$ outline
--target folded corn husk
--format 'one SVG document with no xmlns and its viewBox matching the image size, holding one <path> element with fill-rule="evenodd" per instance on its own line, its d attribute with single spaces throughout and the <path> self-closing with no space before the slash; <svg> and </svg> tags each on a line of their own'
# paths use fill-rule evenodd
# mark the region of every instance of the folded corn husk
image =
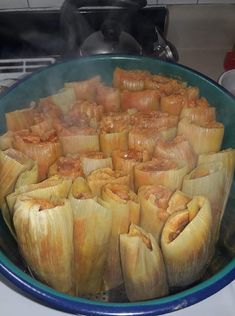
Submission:
<svg viewBox="0 0 235 316">
<path fill-rule="evenodd" d="M 194 122 L 187 118 L 184 118 L 179 121 L 178 126 L 177 135 L 182 135 L 186 137 L 189 141 L 193 148 L 197 155 L 198 154 L 212 152 L 216 152 L 220 150 L 222 143 L 224 132 L 224 124 L 215 121 L 207 122 Z"/>
<path fill-rule="evenodd" d="M 115 170 L 121 170 L 126 173 L 130 175 L 130 186 L 134 191 L 134 167 L 137 163 L 142 162 L 144 162 L 150 160 L 151 158 L 150 154 L 146 151 L 144 151 L 130 150 L 132 149 L 124 151 L 122 150 L 116 150 L 112 152 L 112 156 L 113 164 Z"/>
<path fill-rule="evenodd" d="M 159 244 L 160 236 L 161 232 L 164 224 L 170 214 L 167 211 L 168 203 L 170 198 L 173 193 L 173 191 L 164 186 L 160 185 L 148 185 L 144 186 L 141 186 L 138 191 L 138 196 L 140 203 L 141 208 L 140 217 L 140 227 L 144 229 L 146 232 L 151 233 L 155 239 Z"/>
<path fill-rule="evenodd" d="M 187 172 L 191 171 L 196 165 L 197 161 L 197 156 L 188 140 L 183 136 L 177 136 L 171 140 L 167 141 L 162 140 L 164 139 L 159 139 L 156 143 L 154 151 L 154 157 L 159 158 L 173 159 L 181 161 L 182 160 L 186 162 L 188 166 L 188 168 Z"/>
<path fill-rule="evenodd" d="M 74 290 L 73 243 L 73 215 L 69 200 L 60 200 L 54 201 L 51 199 L 34 198 L 25 196 L 22 196 L 16 200 L 13 221 L 17 237 L 17 241 L 21 252 L 26 262 L 38 278 L 56 290 L 69 294 L 75 294 Z"/>
<path fill-rule="evenodd" d="M 5 114 L 6 118 L 6 123 L 8 132 L 9 131 L 18 131 L 23 129 L 28 128 L 34 123 L 35 107 L 33 106 L 31 106 L 31 107 L 13 111 Z"/>
<path fill-rule="evenodd" d="M 126 172 L 120 171 L 115 171 L 110 168 L 101 168 L 91 172 L 87 177 L 87 182 L 94 196 L 100 196 L 101 192 L 102 186 L 108 183 L 113 183 L 124 184 L 129 186 L 130 180 L 130 176 L 125 173 Z"/>
<path fill-rule="evenodd" d="M 112 159 L 111 157 L 107 157 L 103 152 L 93 151 L 95 152 L 90 152 L 82 154 L 81 153 L 81 158 L 80 156 L 82 166 L 85 176 L 87 176 L 93 171 L 97 169 L 104 168 L 113 168 L 113 164 Z"/>
<path fill-rule="evenodd" d="M 193 283 L 200 278 L 207 267 L 214 252 L 214 245 L 212 235 L 213 222 L 211 209 L 209 200 L 202 196 L 194 196 L 191 201 L 187 204 L 187 208 L 172 213 L 172 214 L 167 220 L 164 226 L 161 237 L 161 247 L 166 267 L 169 285 L 171 287 L 183 287 Z"/>
<path fill-rule="evenodd" d="M 52 138 L 50 141 L 50 134 L 48 139 L 32 133 L 28 130 L 23 130 L 16 133 L 14 137 L 13 144 L 14 148 L 20 151 L 33 160 L 37 161 L 39 169 L 39 180 L 45 180 L 46 176 L 49 166 L 54 163 L 55 160 L 62 155 L 62 150 L 61 145 L 58 141 L 56 136 L 54 135 L 54 131 L 52 131 Z"/>
<path fill-rule="evenodd" d="M 100 147 L 99 142 L 99 136 L 95 131 L 91 134 L 86 134 L 85 130 L 87 129 L 85 128 L 83 134 L 82 129 L 80 134 L 64 136 L 59 136 L 59 140 L 62 145 L 64 155 L 71 154 L 80 154 L 86 152 L 95 151 L 99 151 Z"/>
<path fill-rule="evenodd" d="M 165 186 L 172 190 L 180 189 L 182 184 L 183 179 L 186 174 L 188 169 L 187 164 L 183 161 L 179 161 L 171 159 L 153 159 L 153 160 L 136 165 L 134 171 L 134 175 L 135 189 L 138 190 L 140 186 L 145 185 L 156 185 L 160 184 Z"/>
<path fill-rule="evenodd" d="M 159 110 L 160 97 L 161 97 L 160 93 L 156 90 L 148 89 L 144 89 L 146 90 L 138 91 L 133 91 L 123 90 L 121 94 L 121 107 L 123 111 L 125 111 L 129 109 L 136 109 L 139 111 L 147 112 L 150 111 L 154 111 Z"/>
<path fill-rule="evenodd" d="M 16 188 L 24 184 L 32 183 L 36 183 L 39 177 L 38 172 L 38 168 L 37 163 L 33 161 L 20 152 L 16 150 L 12 149 L 8 149 L 4 151 L 0 151 L 0 205 L 3 217 L 8 227 L 14 236 L 14 231 L 12 223 L 12 218 L 5 200 L 6 196 L 10 193 Z"/>
<path fill-rule="evenodd" d="M 107 260 L 104 273 L 104 277 L 105 289 L 108 290 L 116 287 L 123 283 L 120 260 L 119 245 L 119 234 L 123 233 L 127 233 L 129 228 L 130 223 L 139 224 L 139 218 L 140 206 L 136 194 L 132 191 L 126 185 L 111 183 L 107 183 L 109 184 L 104 185 L 102 189 L 101 196 L 98 200 L 101 205 L 102 205 L 110 211 L 112 215 L 112 227 L 110 241 L 108 251 Z"/>
<path fill-rule="evenodd" d="M 40 102 L 47 102 L 55 104 L 60 110 L 63 114 L 66 114 L 75 102 L 76 100 L 76 95 L 73 88 L 69 87 L 65 87 L 54 94 L 40 100 Z"/>
<path fill-rule="evenodd" d="M 49 177 L 56 175 L 64 177 L 70 177 L 74 179 L 79 176 L 83 176 L 84 175 L 83 170 L 80 159 L 80 157 L 78 156 L 72 155 L 74 156 L 62 156 L 57 159 L 49 168 L 47 174 L 48 178 Z"/>
<path fill-rule="evenodd" d="M 207 107 L 202 107 L 198 106 L 200 107 L 185 107 L 181 110 L 180 115 L 180 119 L 184 118 L 184 117 L 194 122 L 205 122 L 216 121 L 216 108 L 214 107 L 209 106 Z"/>
<path fill-rule="evenodd" d="M 1 135 L 0 138 L 0 150 L 6 150 L 13 147 L 12 146 L 14 136 L 14 132 L 10 131 L 7 131 L 7 132 Z"/>
<path fill-rule="evenodd" d="M 105 112 L 119 112 L 120 110 L 120 91 L 119 89 L 104 85 L 105 84 L 99 84 L 97 87 L 97 94 L 96 99 L 97 103 L 102 104 L 103 107 Z"/>
<path fill-rule="evenodd" d="M 147 233 L 142 229 L 135 225 L 131 225 L 128 234 L 120 234 L 120 246 L 121 262 L 126 291 L 129 301 L 139 301 L 161 297 L 168 294 L 168 287 L 166 273 L 161 251 L 155 240 L 151 234 Z"/>
<path fill-rule="evenodd" d="M 107 255 L 108 255 L 109 241 L 112 224 L 112 213 L 107 209 L 99 204 L 91 195 L 89 188 L 84 179 L 80 177 L 74 180 L 69 196 L 74 216 L 74 250 L 75 274 L 76 294 L 93 294 L 101 292 L 104 286 L 103 281 L 103 277 Z"/>
<path fill-rule="evenodd" d="M 224 191 L 225 193 L 223 197 L 223 204 L 219 221 L 219 225 L 217 234 L 216 239 L 217 240 L 218 238 L 220 226 L 227 202 L 231 187 L 233 179 L 234 172 L 235 166 L 235 150 L 230 148 L 224 150 L 222 150 L 216 153 L 201 154 L 198 158 L 198 165 L 209 162 L 215 162 L 220 161 L 223 163 L 225 170 L 225 186 Z"/>
<path fill-rule="evenodd" d="M 111 156 L 113 151 L 119 149 L 123 150 L 127 150 L 128 148 L 128 130 L 121 130 L 123 131 L 119 131 L 115 132 L 116 131 L 110 132 L 101 132 L 99 136 L 100 146 L 101 151 L 105 153 L 107 156 Z"/>
<path fill-rule="evenodd" d="M 126 90 L 125 89 L 134 91 L 143 90 L 144 90 L 145 86 L 145 79 L 150 76 L 150 72 L 143 70 L 127 70 L 116 67 L 113 73 L 113 86 L 122 90 Z"/>
<path fill-rule="evenodd" d="M 64 84 L 64 86 L 67 90 L 67 88 L 72 89 L 74 90 L 76 97 L 76 99 L 81 100 L 95 101 L 96 95 L 97 86 L 100 82 L 101 79 L 100 76 L 94 76 L 89 79 L 81 81 L 68 82 Z"/>
<path fill-rule="evenodd" d="M 27 193 L 27 196 L 34 197 L 38 197 L 46 199 L 48 199 L 52 196 L 56 198 L 67 198 L 72 182 L 72 180 L 68 178 L 62 178 L 57 176 L 53 176 L 53 177 L 47 179 L 41 182 L 34 184 L 29 184 L 18 187 L 15 191 L 9 194 L 6 198 L 7 203 L 11 216 L 13 216 L 14 210 L 14 206 L 17 198 Z"/>
<path fill-rule="evenodd" d="M 198 195 L 202 195 L 208 198 L 210 202 L 212 211 L 213 231 L 214 240 L 216 241 L 218 236 L 218 232 L 220 227 L 220 223 L 223 211 L 224 199 L 226 195 L 226 171 L 224 165 L 221 161 L 216 161 L 200 164 L 187 175 L 185 177 L 183 181 L 182 187 L 182 191 L 187 194 L 191 196 Z"/>
</svg>

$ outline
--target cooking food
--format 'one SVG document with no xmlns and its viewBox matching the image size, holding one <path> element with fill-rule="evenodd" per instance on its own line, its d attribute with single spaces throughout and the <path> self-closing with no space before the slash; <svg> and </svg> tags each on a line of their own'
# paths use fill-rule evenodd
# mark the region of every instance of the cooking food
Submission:
<svg viewBox="0 0 235 316">
<path fill-rule="evenodd" d="M 99 75 L 81 81 L 65 82 L 64 87 L 53 94 L 32 102 L 30 107 L 6 113 L 7 132 L 0 137 L 0 200 L 3 217 L 18 244 L 21 254 L 36 278 L 60 292 L 79 296 L 94 294 L 124 286 L 129 301 L 140 301 L 164 296 L 177 288 L 188 286 L 202 277 L 213 256 L 232 181 L 235 164 L 235 152 L 233 148 L 221 149 L 224 133 L 224 125 L 216 120 L 215 108 L 202 97 L 198 88 L 189 86 L 181 80 L 142 70 L 128 70 L 116 68 L 113 74 L 113 86 L 107 86 Z"/>
</svg>

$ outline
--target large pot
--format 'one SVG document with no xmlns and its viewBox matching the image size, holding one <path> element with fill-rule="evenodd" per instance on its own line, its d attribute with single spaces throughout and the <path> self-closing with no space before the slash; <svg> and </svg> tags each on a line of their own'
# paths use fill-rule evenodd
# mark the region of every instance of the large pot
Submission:
<svg viewBox="0 0 235 316">
<path fill-rule="evenodd" d="M 76 298 L 59 293 L 34 279 L 24 272 L 19 260 L 18 250 L 7 229 L 2 218 L 0 218 L 0 237 L 2 251 L 0 251 L 0 273 L 27 295 L 43 304 L 69 313 L 89 315 L 158 315 L 184 308 L 199 302 L 204 299 L 219 291 L 235 279 L 235 260 L 234 256 L 235 240 L 230 243 L 231 248 L 227 247 L 229 236 L 234 235 L 234 225 L 230 225 L 235 217 L 235 188 L 233 183 L 225 215 L 224 227 L 216 249 L 223 258 L 222 263 L 212 268 L 203 281 L 187 289 L 163 298 L 144 302 L 130 303 L 108 303 L 96 302 L 81 298 Z M 63 86 L 65 81 L 83 80 L 99 73 L 105 82 L 111 83 L 113 70 L 116 66 L 131 69 L 145 69 L 155 73 L 160 73 L 180 78 L 191 85 L 199 87 L 202 96 L 206 97 L 211 104 L 216 107 L 218 120 L 224 123 L 225 131 L 223 146 L 225 148 L 231 147 L 235 148 L 235 127 L 234 123 L 235 113 L 235 98 L 216 83 L 201 74 L 181 65 L 171 63 L 152 58 L 128 56 L 102 55 L 70 60 L 51 66 L 31 75 L 14 86 L 0 98 L 0 110 L 1 132 L 5 131 L 5 121 L 4 116 L 5 112 L 26 106 L 30 100 L 49 95 Z"/>
</svg>

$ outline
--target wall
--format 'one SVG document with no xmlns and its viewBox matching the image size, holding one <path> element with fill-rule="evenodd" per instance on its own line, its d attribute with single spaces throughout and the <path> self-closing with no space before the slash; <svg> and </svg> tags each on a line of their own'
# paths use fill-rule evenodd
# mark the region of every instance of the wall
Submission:
<svg viewBox="0 0 235 316">
<path fill-rule="evenodd" d="M 225 55 L 228 50 L 231 50 L 235 42 L 235 5 L 199 5 L 195 6 L 187 5 L 168 5 L 169 13 L 169 23 L 167 37 L 177 48 L 180 58 L 179 62 L 190 67 L 202 72 L 215 80 L 217 80 L 219 76 L 223 71 L 223 64 Z"/>
</svg>

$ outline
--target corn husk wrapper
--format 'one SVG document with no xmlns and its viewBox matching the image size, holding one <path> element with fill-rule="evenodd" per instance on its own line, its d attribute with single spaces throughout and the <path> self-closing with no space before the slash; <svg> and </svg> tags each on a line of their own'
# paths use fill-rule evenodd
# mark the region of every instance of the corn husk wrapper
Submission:
<svg viewBox="0 0 235 316">
<path fill-rule="evenodd" d="M 171 95 L 161 96 L 160 109 L 161 111 L 172 115 L 180 115 L 182 109 L 185 105 L 187 103 L 187 99 L 186 95 L 178 94 L 173 94 Z"/>
<path fill-rule="evenodd" d="M 97 88 L 97 94 L 96 99 L 97 103 L 102 104 L 103 107 L 105 112 L 119 112 L 120 110 L 120 91 L 119 89 L 104 85 L 105 84 L 99 84 Z"/>
<path fill-rule="evenodd" d="M 130 176 L 121 171 L 115 171 L 110 168 L 101 168 L 91 172 L 87 177 L 87 182 L 94 196 L 100 196 L 101 192 L 102 186 L 108 183 L 111 183 L 124 184 L 129 186 L 130 180 Z"/>
<path fill-rule="evenodd" d="M 81 81 L 67 82 L 63 85 L 66 89 L 69 88 L 74 90 L 76 97 L 76 99 L 81 100 L 95 101 L 96 95 L 97 85 L 99 85 L 101 79 L 100 76 L 95 76 L 91 78 L 86 80 Z"/>
<path fill-rule="evenodd" d="M 134 189 L 134 166 L 138 163 L 147 161 L 151 159 L 151 155 L 146 151 L 126 150 L 127 151 L 118 150 L 114 150 L 112 154 L 113 165 L 115 170 L 121 170 L 126 173 L 130 175 L 130 186 L 133 191 Z"/>
<path fill-rule="evenodd" d="M 139 216 L 140 206 L 138 202 L 136 194 L 130 190 L 128 186 L 117 184 L 109 183 L 102 187 L 101 197 L 98 200 L 101 205 L 102 205 L 110 211 L 112 215 L 112 227 L 110 240 L 106 264 L 104 274 L 104 279 L 105 289 L 108 290 L 116 287 L 122 284 L 123 282 L 120 259 L 119 244 L 119 234 L 128 232 L 129 226 L 131 223 L 138 224 L 139 220 Z"/>
<path fill-rule="evenodd" d="M 169 285 L 171 287 L 181 287 L 189 285 L 200 278 L 207 267 L 214 251 L 214 245 L 212 241 L 212 214 L 209 200 L 202 196 L 194 196 L 188 204 L 186 209 L 175 212 L 168 218 L 164 226 L 161 237 L 161 247 L 164 260 L 166 267 Z"/>
<path fill-rule="evenodd" d="M 112 213 L 107 209 L 99 204 L 96 200 L 91 197 L 88 186 L 86 187 L 85 179 L 77 178 L 73 183 L 69 197 L 74 215 L 74 251 L 76 294 L 93 294 L 101 292 L 104 286 L 103 281 L 103 277 L 107 255 L 108 255 L 109 241 L 112 224 Z"/>
<path fill-rule="evenodd" d="M 99 136 L 96 132 L 95 134 L 88 135 L 84 134 L 80 134 L 67 136 L 59 136 L 59 140 L 62 145 L 63 154 L 65 155 L 70 154 L 76 154 L 93 151 L 99 151 L 100 149 L 99 140 Z"/>
<path fill-rule="evenodd" d="M 127 150 L 128 148 L 128 130 L 123 130 L 119 132 L 104 133 L 100 133 L 99 137 L 100 143 L 100 148 L 102 152 L 104 152 L 105 155 L 110 156 L 114 150 L 120 149 L 123 150 Z"/>
<path fill-rule="evenodd" d="M 41 182 L 33 184 L 29 184 L 18 187 L 17 189 L 6 197 L 7 204 L 11 215 L 13 216 L 14 210 L 14 206 L 17 198 L 23 195 L 27 194 L 27 196 L 31 197 L 47 199 L 50 199 L 52 196 L 59 199 L 60 198 L 67 198 L 72 182 L 72 180 L 68 178 L 62 178 L 57 176 L 53 176 L 53 177 L 47 179 Z"/>
<path fill-rule="evenodd" d="M 171 140 L 167 141 L 162 140 L 164 139 L 159 139 L 156 143 L 154 151 L 154 157 L 159 158 L 157 157 L 164 159 L 164 158 L 169 159 L 182 160 L 186 162 L 188 166 L 188 172 L 190 171 L 196 166 L 197 162 L 197 154 L 195 153 L 193 148 L 187 139 L 183 136 L 177 136 Z"/>
<path fill-rule="evenodd" d="M 225 193 L 223 199 L 223 206 L 221 212 L 219 228 L 222 220 L 227 203 L 232 183 L 234 174 L 235 162 L 235 150 L 230 148 L 227 149 L 223 150 L 222 150 L 216 153 L 201 154 L 198 158 L 198 165 L 205 163 L 215 162 L 220 161 L 223 163 L 225 170 L 225 186 L 224 191 Z M 218 239 L 219 230 L 218 229 L 216 240 Z"/>
<path fill-rule="evenodd" d="M 122 91 L 121 96 L 121 107 L 123 111 L 125 111 L 133 108 L 143 112 L 154 111 L 159 110 L 160 94 L 157 90 L 146 89 L 142 91 L 130 91 L 126 90 Z"/>
<path fill-rule="evenodd" d="M 107 157 L 103 152 L 93 151 L 95 152 L 85 153 L 80 156 L 82 166 L 85 176 L 87 176 L 93 171 L 97 169 L 104 168 L 113 168 L 113 164 L 112 159 L 111 157 Z"/>
<path fill-rule="evenodd" d="M 221 161 L 216 161 L 200 164 L 187 175 L 185 177 L 183 181 L 182 187 L 182 191 L 187 194 L 191 196 L 198 195 L 202 195 L 208 198 L 210 202 L 212 211 L 213 231 L 214 241 L 218 240 L 217 239 L 218 233 L 223 210 L 224 198 L 226 194 L 226 171 L 224 166 Z"/>
<path fill-rule="evenodd" d="M 187 174 L 188 169 L 187 164 L 183 161 L 179 161 L 171 159 L 153 159 L 153 160 L 136 165 L 134 170 L 134 174 L 135 190 L 138 190 L 140 186 L 147 185 L 156 185 L 160 184 L 165 186 L 172 190 L 180 189 L 183 181 L 184 176 Z"/>
<path fill-rule="evenodd" d="M 215 107 L 211 107 L 211 106 L 209 107 L 185 107 L 181 110 L 180 115 L 180 119 L 184 118 L 184 117 L 194 122 L 205 122 L 216 121 L 216 111 Z"/>
<path fill-rule="evenodd" d="M 121 262 L 126 291 L 129 301 L 139 301 L 161 297 L 168 294 L 168 287 L 166 273 L 161 251 L 155 240 L 151 234 L 147 233 L 142 229 L 135 225 L 131 225 L 128 234 L 120 234 L 120 246 Z"/>
<path fill-rule="evenodd" d="M 140 227 L 153 236 L 159 245 L 160 236 L 163 226 L 170 214 L 167 211 L 168 203 L 170 198 L 173 193 L 173 191 L 164 186 L 160 185 L 147 185 L 145 186 L 141 186 L 138 191 L 138 196 L 140 203 L 141 208 L 140 217 Z"/>
<path fill-rule="evenodd" d="M 145 79 L 151 75 L 148 71 L 140 70 L 126 70 L 118 67 L 114 70 L 113 75 L 113 86 L 122 90 L 128 89 L 127 90 L 135 91 L 144 90 L 145 86 Z"/>
<path fill-rule="evenodd" d="M 7 130 L 10 131 L 18 131 L 23 129 L 28 128 L 34 123 L 35 107 L 33 105 L 32 107 L 20 109 L 21 110 L 16 110 L 5 114 L 6 120 Z"/>
<path fill-rule="evenodd" d="M 62 150 L 61 145 L 55 138 L 55 141 L 41 141 L 39 136 L 30 134 L 26 129 L 26 135 L 23 134 L 15 135 L 13 143 L 14 148 L 20 151 L 30 158 L 38 163 L 39 173 L 39 180 L 45 180 L 46 176 L 49 166 L 54 163 L 55 160 L 62 155 Z M 34 143 L 34 135 L 38 139 Z"/>
<path fill-rule="evenodd" d="M 0 151 L 0 205 L 2 212 L 3 217 L 7 225 L 13 236 L 14 236 L 14 229 L 12 223 L 12 217 L 9 210 L 5 200 L 6 196 L 19 186 L 25 183 L 34 183 L 38 181 L 38 167 L 36 163 L 17 150 L 12 149 L 8 149 L 4 151 Z"/>
<path fill-rule="evenodd" d="M 218 152 L 221 148 L 222 142 L 224 134 L 224 127 L 222 123 L 216 122 L 204 122 L 199 123 L 197 122 L 193 122 L 186 118 L 184 118 L 179 121 L 177 135 L 182 135 L 186 137 L 189 141 L 193 148 L 197 155 L 198 154 L 213 152 Z"/>
<path fill-rule="evenodd" d="M 7 132 L 1 135 L 0 138 L 0 150 L 6 150 L 10 148 L 12 148 L 13 140 L 14 136 L 14 132 L 10 131 L 7 131 Z"/>
<path fill-rule="evenodd" d="M 73 88 L 69 87 L 67 87 L 60 90 L 56 93 L 40 100 L 42 102 L 46 102 L 48 99 L 48 102 L 55 104 L 60 110 L 63 114 L 64 115 L 69 111 L 76 100 L 76 95 Z"/>
<path fill-rule="evenodd" d="M 49 167 L 47 175 L 49 177 L 56 175 L 63 177 L 70 177 L 74 179 L 79 176 L 83 176 L 84 175 L 83 170 L 79 156 L 61 156 Z"/>
<path fill-rule="evenodd" d="M 160 130 L 163 128 L 167 129 L 173 127 L 177 127 L 178 121 L 179 121 L 179 117 L 174 115 L 169 115 L 168 113 L 164 113 L 159 111 L 152 111 L 146 112 L 136 111 L 138 112 L 132 114 L 131 117 L 131 125 L 136 126 L 140 128 L 154 128 L 158 130 Z"/>
<path fill-rule="evenodd" d="M 185 83 L 183 83 L 175 79 L 171 78 L 170 77 L 157 74 L 158 75 L 150 75 L 145 78 L 145 88 L 148 89 L 155 89 L 159 91 L 163 96 L 173 94 L 179 91 L 183 88 L 185 88 Z"/>
<path fill-rule="evenodd" d="M 50 200 L 40 199 L 23 196 L 16 200 L 15 209 L 13 220 L 16 232 L 18 244 L 21 252 L 26 262 L 39 279 L 58 291 L 69 294 L 74 294 L 74 273 L 73 262 L 74 258 L 73 245 L 73 213 L 69 201 L 65 199 L 54 202 Z"/>
<path fill-rule="evenodd" d="M 147 151 L 149 155 L 153 155 L 155 145 L 157 141 L 161 136 L 158 131 L 154 128 L 138 128 L 135 127 L 130 130 L 128 138 L 128 145 L 129 149 L 139 151 Z"/>
</svg>

